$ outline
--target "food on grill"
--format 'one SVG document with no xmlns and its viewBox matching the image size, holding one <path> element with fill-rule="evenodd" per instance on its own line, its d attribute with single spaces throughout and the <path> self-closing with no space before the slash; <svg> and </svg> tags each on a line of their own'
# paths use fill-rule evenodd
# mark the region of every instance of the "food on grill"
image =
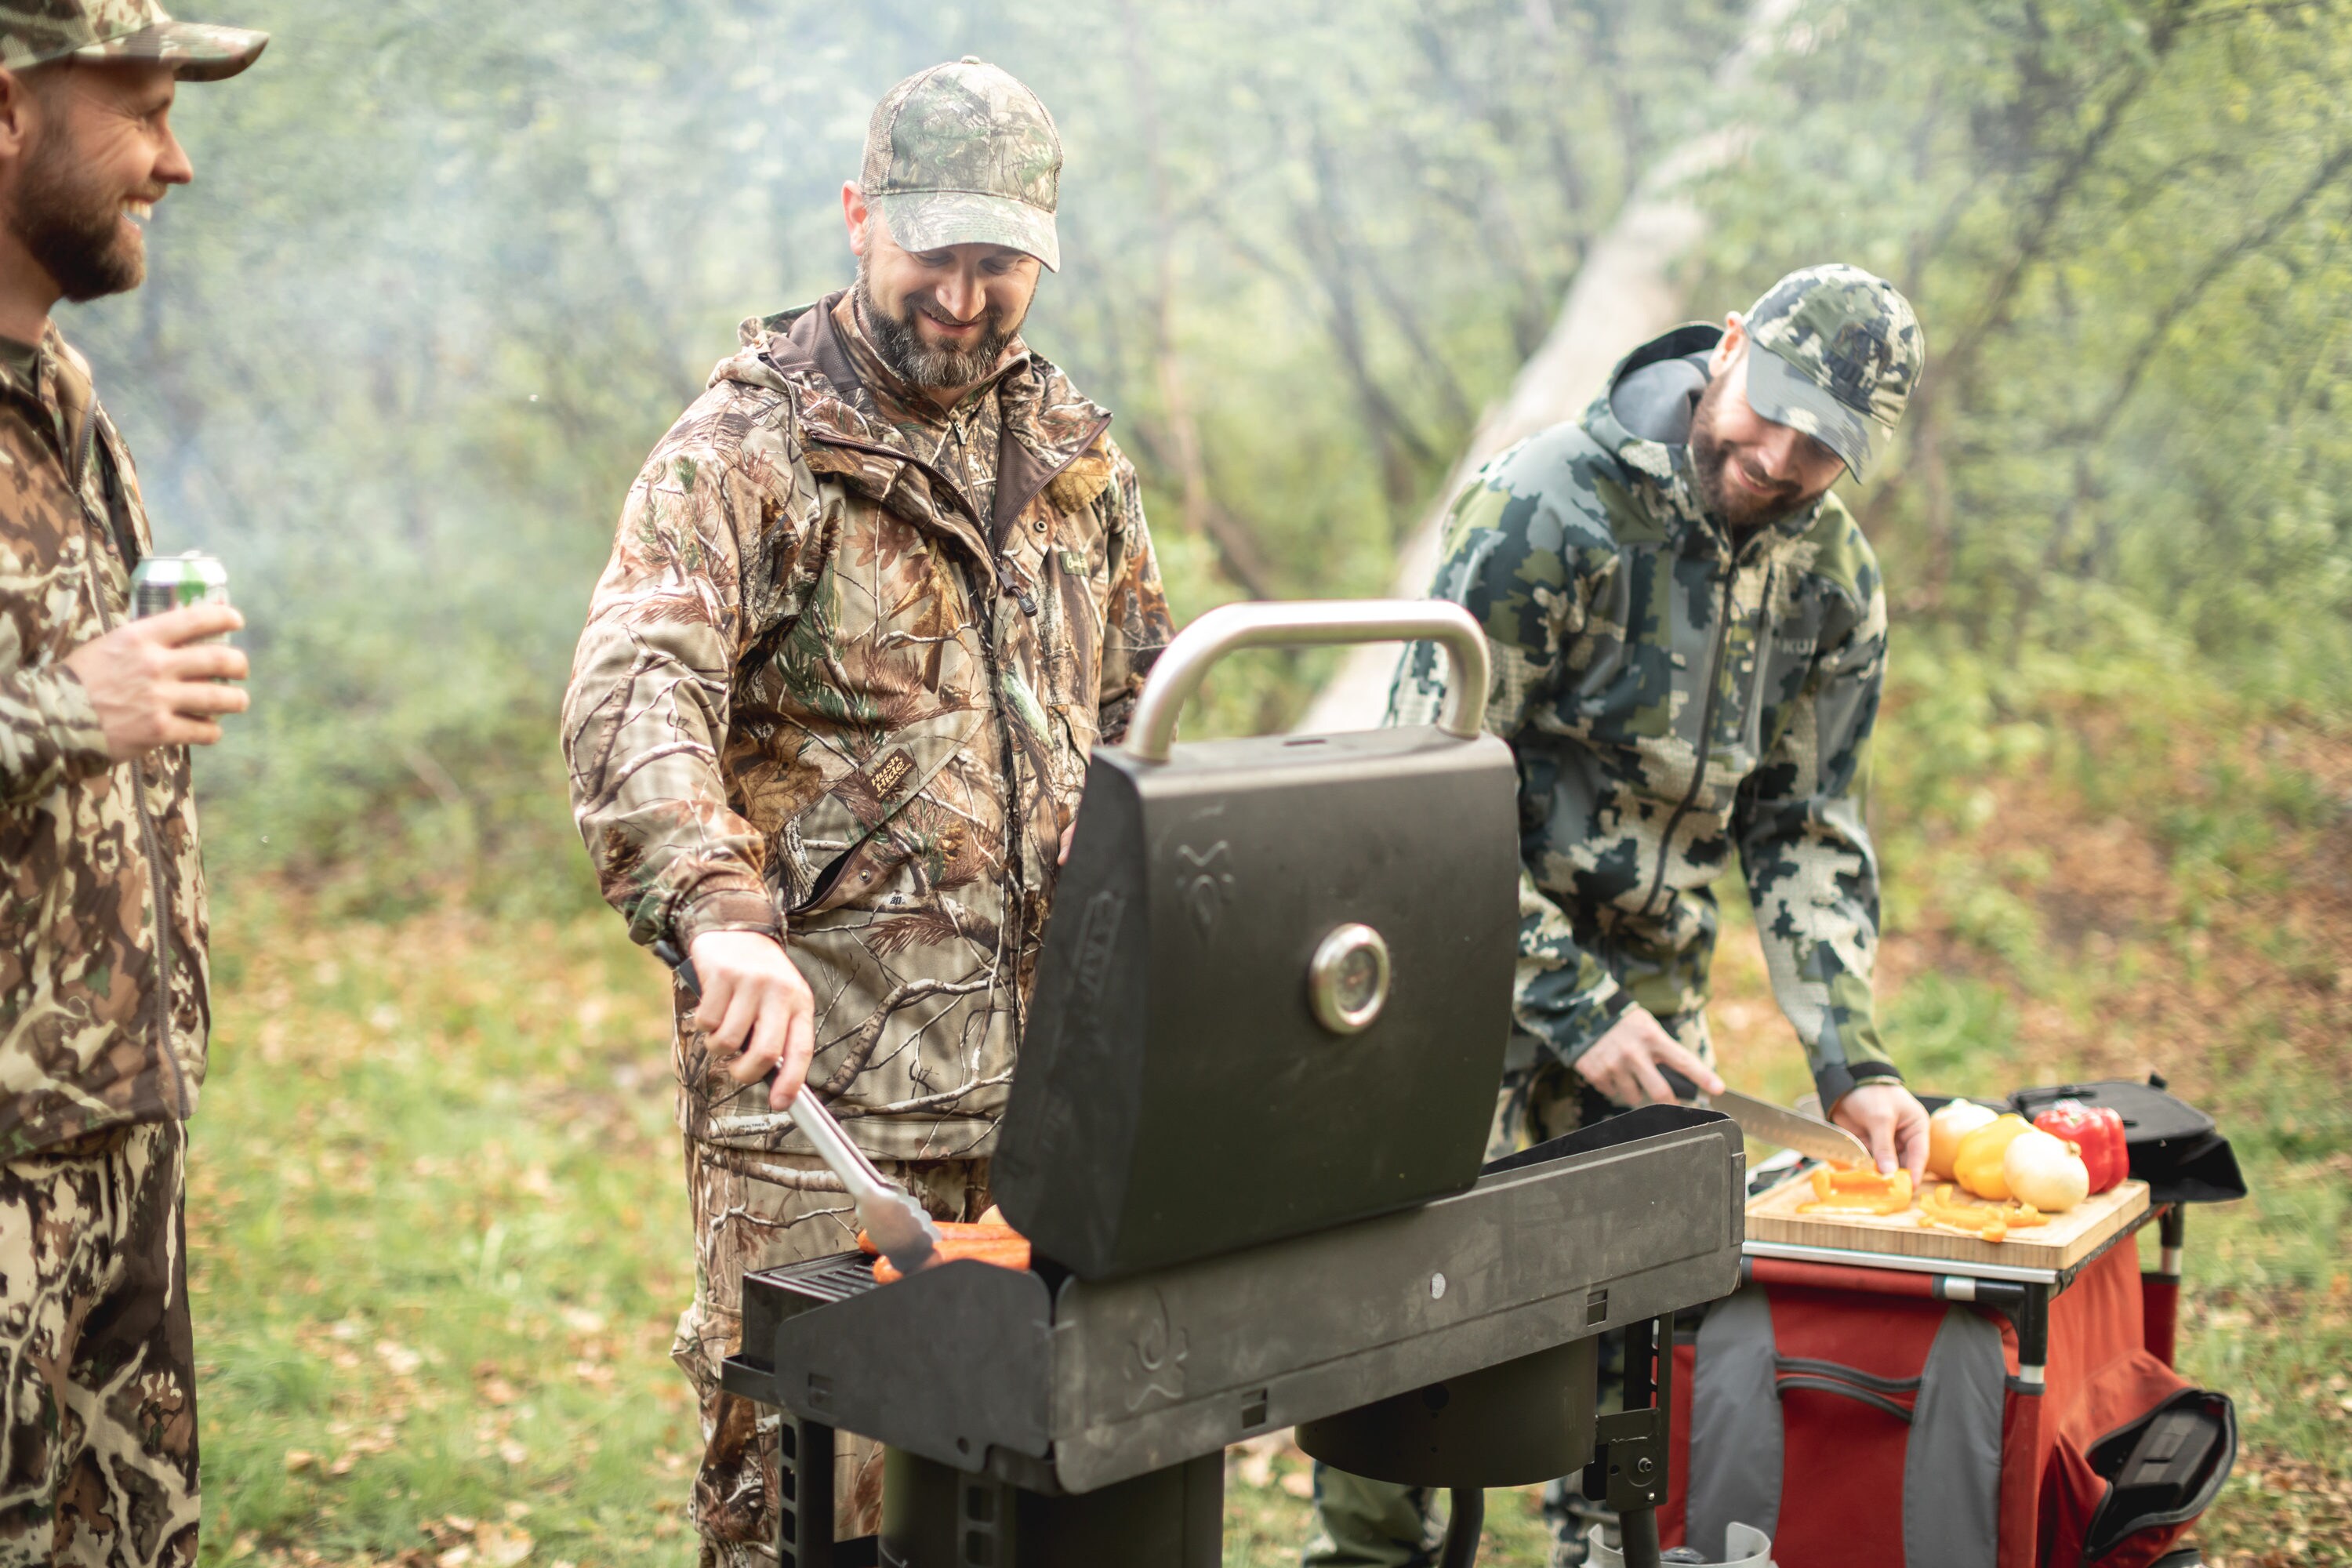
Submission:
<svg viewBox="0 0 2352 1568">
<path fill-rule="evenodd" d="M 2002 1158 L 2002 1175 L 2013 1196 L 2048 1213 L 2064 1212 L 2083 1201 L 2090 1190 L 2090 1174 L 2074 1144 L 2035 1128 L 2010 1140 Z"/>
<path fill-rule="evenodd" d="M 1810 1174 L 1815 1199 L 1799 1206 L 1799 1213 L 1888 1215 L 1898 1214 L 1911 1205 L 1914 1194 L 1910 1173 L 1903 1169 L 1885 1175 L 1871 1168 L 1816 1166 Z"/>
<path fill-rule="evenodd" d="M 2046 1217 L 2032 1205 L 2011 1199 L 1987 1201 L 1971 1195 L 1954 1184 L 1931 1184 L 1918 1199 L 1921 1227 L 1951 1231 L 1995 1243 L 2003 1241 L 2011 1231 L 2044 1225 Z"/>
<path fill-rule="evenodd" d="M 1954 1175 L 1958 1184 L 1979 1197 L 2000 1201 L 2013 1197 L 2003 1173 L 2003 1159 L 2010 1142 L 2033 1129 L 2021 1115 L 2004 1114 L 1962 1137 L 1954 1162 Z"/>
<path fill-rule="evenodd" d="M 2119 1111 L 2112 1106 L 2087 1105 L 2074 1099 L 2061 1099 L 2034 1119 L 2034 1127 L 2074 1145 L 2087 1170 L 2090 1194 L 2104 1193 L 2119 1184 L 2129 1173 L 2129 1155 L 2124 1122 Z"/>
<path fill-rule="evenodd" d="M 936 1250 L 940 1262 L 967 1258 L 1024 1272 L 1031 1267 L 1031 1247 L 1028 1239 L 1003 1224 L 968 1224 L 936 1222 L 941 1236 Z M 887 1284 L 902 1278 L 900 1273 L 878 1249 L 862 1229 L 856 1237 L 860 1249 L 876 1258 L 873 1272 L 877 1282 Z"/>
<path fill-rule="evenodd" d="M 2000 1114 L 1990 1108 L 1964 1100 L 1952 1100 L 1930 1116 L 1929 1152 L 1927 1162 L 1927 1173 L 1947 1182 L 1956 1180 L 1955 1164 L 1960 1142 L 1969 1133 L 1994 1121 Z"/>
</svg>

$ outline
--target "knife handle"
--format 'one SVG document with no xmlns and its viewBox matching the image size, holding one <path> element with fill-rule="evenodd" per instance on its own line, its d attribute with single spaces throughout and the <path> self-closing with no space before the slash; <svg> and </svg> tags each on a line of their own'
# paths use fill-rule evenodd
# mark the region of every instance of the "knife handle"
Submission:
<svg viewBox="0 0 2352 1568">
<path fill-rule="evenodd" d="M 1700 1097 L 1700 1090 L 1695 1082 L 1673 1068 L 1661 1063 L 1654 1065 L 1678 1100 L 1687 1103 L 1696 1101 Z"/>
<path fill-rule="evenodd" d="M 671 969 L 690 997 L 698 1002 L 702 994 L 698 977 L 691 960 L 673 940 L 663 938 L 652 944 L 652 952 Z"/>
</svg>

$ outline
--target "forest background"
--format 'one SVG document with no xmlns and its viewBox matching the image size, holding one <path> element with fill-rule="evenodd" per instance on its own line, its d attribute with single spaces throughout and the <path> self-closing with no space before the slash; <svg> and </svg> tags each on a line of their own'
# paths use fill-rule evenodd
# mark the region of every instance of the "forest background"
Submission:
<svg viewBox="0 0 2352 1568">
<path fill-rule="evenodd" d="M 2258 1193 L 2191 1224 L 2190 1371 L 2239 1396 L 2250 1447 L 2205 1539 L 2240 1563 L 2352 1563 L 2352 4 L 2345 0 L 1802 0 L 1764 27 L 1729 0 L 1001 0 L 950 5 L 777 0 L 220 0 L 277 39 L 247 79 L 184 91 L 176 117 L 201 174 L 155 216 L 148 287 L 65 318 L 138 454 L 161 544 L 221 554 L 249 619 L 256 709 L 200 766 L 223 1001 L 191 1197 L 207 1463 L 207 1560 L 691 1561 L 678 1514 L 694 1436 L 664 1338 L 691 1276 L 667 1117 L 660 984 L 595 900 L 565 809 L 554 710 L 619 500 L 645 452 L 734 342 L 734 324 L 848 282 L 837 201 L 876 98 L 907 71 L 970 52 L 1006 66 L 1044 94 L 1066 140 L 1063 272 L 1043 285 L 1028 336 L 1120 417 L 1181 620 L 1227 598 L 1368 595 L 1629 199 L 1680 169 L 1706 229 L 1672 279 L 1698 317 L 1742 308 L 1790 267 L 1843 258 L 1895 279 L 1927 324 L 1931 368 L 1881 479 L 1849 494 L 1885 561 L 1895 629 L 1873 811 L 1889 875 L 1885 1004 L 1892 1048 L 1926 1087 L 1962 1092 L 2155 1068 L 2224 1118 Z M 1802 1079 L 1735 908 L 1717 1016 L 1729 1062 L 1782 1093 Z M 1264 655 L 1218 680 L 1199 732 L 1283 726 L 1301 710 L 1329 659 Z M 1236 1458 L 1234 1563 L 1288 1561 L 1303 1528 L 1293 1456 Z M 1538 1562 L 1523 1510 L 1501 1510 L 1496 1561 Z M 1727 89 L 1717 70 L 1746 38 L 1754 68 Z"/>
</svg>

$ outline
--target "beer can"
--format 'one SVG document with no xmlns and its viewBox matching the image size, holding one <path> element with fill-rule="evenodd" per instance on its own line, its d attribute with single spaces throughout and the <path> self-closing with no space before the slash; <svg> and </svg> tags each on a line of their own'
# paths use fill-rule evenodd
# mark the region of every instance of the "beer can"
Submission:
<svg viewBox="0 0 2352 1568">
<path fill-rule="evenodd" d="M 230 604 L 227 572 L 220 561 L 196 551 L 178 554 L 152 555 L 142 560 L 131 574 L 132 615 L 140 619 L 199 604 Z"/>
</svg>

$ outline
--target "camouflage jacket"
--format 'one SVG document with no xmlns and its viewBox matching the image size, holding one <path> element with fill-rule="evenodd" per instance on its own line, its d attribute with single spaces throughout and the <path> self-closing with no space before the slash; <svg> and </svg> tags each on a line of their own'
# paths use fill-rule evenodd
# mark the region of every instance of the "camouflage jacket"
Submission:
<svg viewBox="0 0 2352 1568">
<path fill-rule="evenodd" d="M 187 750 L 169 747 L 131 764 L 110 762 L 89 695 L 61 660 L 129 617 L 129 566 L 150 547 L 149 527 L 128 450 L 92 395 L 88 364 L 51 329 L 44 342 L 36 386 L 5 364 L 0 371 L 0 864 L 8 887 L 0 921 L 0 1159 L 112 1124 L 184 1118 L 193 1111 L 204 1071 L 209 1017 L 205 903 Z"/>
<path fill-rule="evenodd" d="M 1738 847 L 1777 997 L 1801 1038 L 1824 1106 L 1859 1082 L 1893 1079 L 1874 1027 L 1871 984 L 1878 918 L 1878 868 L 1862 810 L 1868 749 L 1884 674 L 1886 616 L 1876 559 L 1848 510 L 1832 496 L 1738 543 L 1702 507 L 1686 445 L 1689 414 L 1719 328 L 1682 327 L 1631 354 L 1580 424 L 1556 426 L 1496 457 L 1454 501 L 1434 594 L 1465 605 L 1486 626 L 1496 664 L 1486 726 L 1513 744 L 1520 768 L 1523 876 L 1517 1021 L 1538 1044 L 1570 1062 L 1636 1002 L 1696 1047 L 1706 1043 L 1704 1010 L 1718 914 L 1711 888 Z M 1391 704 L 1394 719 L 1433 716 L 1443 698 L 1444 667 L 1423 644 L 1407 651 Z"/>
<path fill-rule="evenodd" d="M 742 346 L 653 452 L 630 495 L 577 652 L 563 729 L 576 817 L 606 894 L 641 942 L 750 929 L 782 936 L 817 998 L 817 1050 L 810 1079 L 869 1153 L 900 1159 L 976 1156 L 992 1147 L 1056 873 L 1057 840 L 1076 809 L 1091 746 L 1121 736 L 1146 669 L 1169 636 L 1169 619 L 1133 469 L 1107 436 L 1109 418 L 1046 362 L 1020 351 L 999 380 L 994 495 L 985 512 L 885 417 L 850 354 L 835 297 L 743 328 Z M 679 995 L 677 1041 L 683 1127 L 698 1140 L 806 1152 L 809 1146 L 765 1108 L 765 1088 L 736 1089 Z"/>
</svg>

